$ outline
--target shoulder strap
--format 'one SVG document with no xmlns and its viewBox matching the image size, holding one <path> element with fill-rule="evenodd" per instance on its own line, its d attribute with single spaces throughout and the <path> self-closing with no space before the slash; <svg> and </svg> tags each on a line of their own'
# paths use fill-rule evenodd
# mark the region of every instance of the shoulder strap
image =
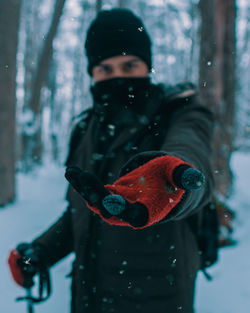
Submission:
<svg viewBox="0 0 250 313">
<path fill-rule="evenodd" d="M 196 88 L 194 84 L 190 82 L 183 82 L 185 83 L 180 83 L 174 86 L 164 86 L 164 90 L 165 96 L 164 95 L 165 101 L 169 102 L 180 99 L 187 98 L 188 98 L 195 95 L 196 93 Z"/>
<path fill-rule="evenodd" d="M 88 125 L 93 113 L 93 109 L 86 109 L 88 110 L 84 110 L 81 114 L 76 117 L 75 121 L 71 135 L 69 143 L 69 151 L 65 162 L 65 166 L 69 166 L 70 163 L 72 159 L 73 153 L 74 152 L 78 142 L 79 142 L 80 138 L 85 134 L 88 127 Z"/>
</svg>

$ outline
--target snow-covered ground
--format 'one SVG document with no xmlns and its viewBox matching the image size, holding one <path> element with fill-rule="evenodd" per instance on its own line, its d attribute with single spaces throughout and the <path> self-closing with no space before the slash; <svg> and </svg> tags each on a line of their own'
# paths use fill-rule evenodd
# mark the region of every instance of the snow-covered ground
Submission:
<svg viewBox="0 0 250 313">
<path fill-rule="evenodd" d="M 28 176 L 18 175 L 18 197 L 16 203 L 0 210 L 0 233 L 1 237 L 0 246 L 0 313 L 23 313 L 27 312 L 26 304 L 14 301 L 17 296 L 24 295 L 23 289 L 15 285 L 10 276 L 6 260 L 10 249 L 14 247 L 21 241 L 30 241 L 59 217 L 66 206 L 64 199 L 66 184 L 64 177 L 64 169 L 50 165 L 41 169 L 34 174 Z M 231 198 L 229 203 L 237 212 L 236 228 L 234 237 L 240 242 L 236 247 L 223 249 L 220 254 L 220 262 L 208 271 L 214 277 L 212 282 L 207 281 L 201 273 L 197 280 L 196 313 L 247 313 L 250 309 L 250 288 L 249 284 L 250 278 L 250 195 L 249 189 L 250 165 L 250 154 L 234 153 L 232 160 L 232 167 L 235 174 L 235 191 Z M 53 293 L 50 299 L 46 302 L 36 306 L 35 312 L 40 313 L 68 313 L 70 301 L 70 280 L 65 277 L 70 270 L 73 254 L 52 269 L 52 275 Z"/>
</svg>

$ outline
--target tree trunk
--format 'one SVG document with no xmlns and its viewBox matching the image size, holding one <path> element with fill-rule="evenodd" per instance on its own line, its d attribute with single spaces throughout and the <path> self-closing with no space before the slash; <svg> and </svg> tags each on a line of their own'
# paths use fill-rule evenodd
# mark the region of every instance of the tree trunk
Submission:
<svg viewBox="0 0 250 313">
<path fill-rule="evenodd" d="M 31 99 L 29 104 L 29 108 L 32 114 L 32 120 L 31 131 L 27 139 L 25 148 L 29 153 L 32 159 L 31 164 L 34 160 L 37 163 L 41 163 L 42 155 L 41 125 L 42 109 L 41 101 L 40 100 L 42 88 L 46 81 L 47 76 L 52 55 L 53 48 L 52 46 L 63 10 L 66 0 L 57 0 L 54 13 L 49 31 L 46 37 L 42 52 L 40 57 L 35 75 L 34 82 L 32 89 Z"/>
<path fill-rule="evenodd" d="M 36 71 L 36 65 L 38 61 L 38 57 L 37 54 L 40 37 L 36 34 L 40 26 L 40 22 L 38 16 L 40 8 L 34 0 L 30 0 L 23 3 L 22 10 L 21 14 L 25 17 L 24 24 L 25 39 L 24 62 L 24 101 L 22 109 L 22 115 L 25 116 L 21 125 L 20 144 L 19 159 L 21 162 L 21 170 L 26 172 L 30 170 L 32 167 L 33 160 L 31 156 L 32 154 L 30 142 L 30 128 L 32 127 L 33 117 L 32 111 L 30 109 L 30 105 L 32 92 L 34 81 L 34 74 Z"/>
<path fill-rule="evenodd" d="M 227 197 L 229 194 L 232 181 L 232 174 L 230 168 L 230 157 L 233 150 L 234 132 L 235 127 L 234 123 L 235 111 L 235 54 L 236 50 L 235 37 L 235 21 L 236 9 L 235 0 L 200 0 L 200 9 L 202 21 L 201 26 L 200 72 L 200 94 L 204 103 L 214 111 L 217 122 L 215 132 L 213 166 L 215 173 L 216 192 L 222 196 Z"/>
<path fill-rule="evenodd" d="M 96 0 L 96 12 L 99 13 L 101 11 L 102 7 L 102 0 Z"/>
<path fill-rule="evenodd" d="M 21 2 L 20 0 L 2 0 L 0 3 L 0 94 L 2 95 L 0 99 L 0 108 L 1 112 L 0 117 L 0 195 L 0 206 L 4 206 L 8 203 L 13 201 L 15 197 L 15 118 L 16 95 L 15 93 L 16 87 L 16 58 L 18 37 L 19 21 Z"/>
<path fill-rule="evenodd" d="M 118 0 L 118 7 L 121 8 L 125 8 L 126 2 L 126 0 Z"/>
</svg>

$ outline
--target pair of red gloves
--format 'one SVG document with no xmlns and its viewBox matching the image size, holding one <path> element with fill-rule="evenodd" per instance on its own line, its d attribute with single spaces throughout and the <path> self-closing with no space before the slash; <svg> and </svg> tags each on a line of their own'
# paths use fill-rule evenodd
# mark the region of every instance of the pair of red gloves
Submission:
<svg viewBox="0 0 250 313">
<path fill-rule="evenodd" d="M 86 201 L 89 208 L 100 216 L 104 220 L 110 224 L 114 225 L 127 226 L 137 229 L 145 228 L 164 219 L 167 215 L 181 200 L 185 190 L 195 190 L 199 189 L 203 186 L 205 179 L 203 174 L 199 171 L 194 169 L 192 165 L 187 163 L 176 157 L 163 154 L 159 152 L 145 152 L 136 155 L 125 165 L 121 172 L 121 177 L 111 185 L 103 185 L 97 177 L 91 173 L 81 170 L 77 167 L 70 167 L 66 169 L 65 177 L 73 187 Z"/>
<path fill-rule="evenodd" d="M 204 183 L 204 175 L 189 164 L 176 157 L 165 155 L 162 153 L 157 152 L 155 153 L 144 153 L 138 154 L 130 160 L 123 168 L 121 172 L 120 178 L 111 185 L 103 185 L 96 176 L 86 171 L 82 171 L 76 167 L 69 167 L 66 171 L 65 176 L 73 187 L 87 202 L 88 207 L 108 223 L 114 225 L 127 226 L 137 229 L 145 228 L 164 219 L 167 215 L 181 200 L 185 190 L 193 190 L 200 189 Z M 43 257 L 44 253 L 41 247 L 30 244 L 20 244 L 16 249 L 11 251 L 9 256 L 8 261 L 12 276 L 15 282 L 21 286 L 29 288 L 33 285 L 32 278 L 41 266 L 44 266 Z"/>
</svg>

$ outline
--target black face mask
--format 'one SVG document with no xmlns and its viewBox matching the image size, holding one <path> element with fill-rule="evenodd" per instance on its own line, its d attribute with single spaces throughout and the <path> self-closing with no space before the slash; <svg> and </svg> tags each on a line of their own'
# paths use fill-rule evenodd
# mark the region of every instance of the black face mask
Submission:
<svg viewBox="0 0 250 313">
<path fill-rule="evenodd" d="M 144 113 L 146 102 L 150 95 L 150 92 L 152 85 L 149 77 L 135 78 L 114 78 L 98 82 L 94 86 L 90 87 L 94 102 L 94 111 L 99 117 L 100 121 L 117 124 L 131 124 L 139 117 L 137 116 Z"/>
</svg>

